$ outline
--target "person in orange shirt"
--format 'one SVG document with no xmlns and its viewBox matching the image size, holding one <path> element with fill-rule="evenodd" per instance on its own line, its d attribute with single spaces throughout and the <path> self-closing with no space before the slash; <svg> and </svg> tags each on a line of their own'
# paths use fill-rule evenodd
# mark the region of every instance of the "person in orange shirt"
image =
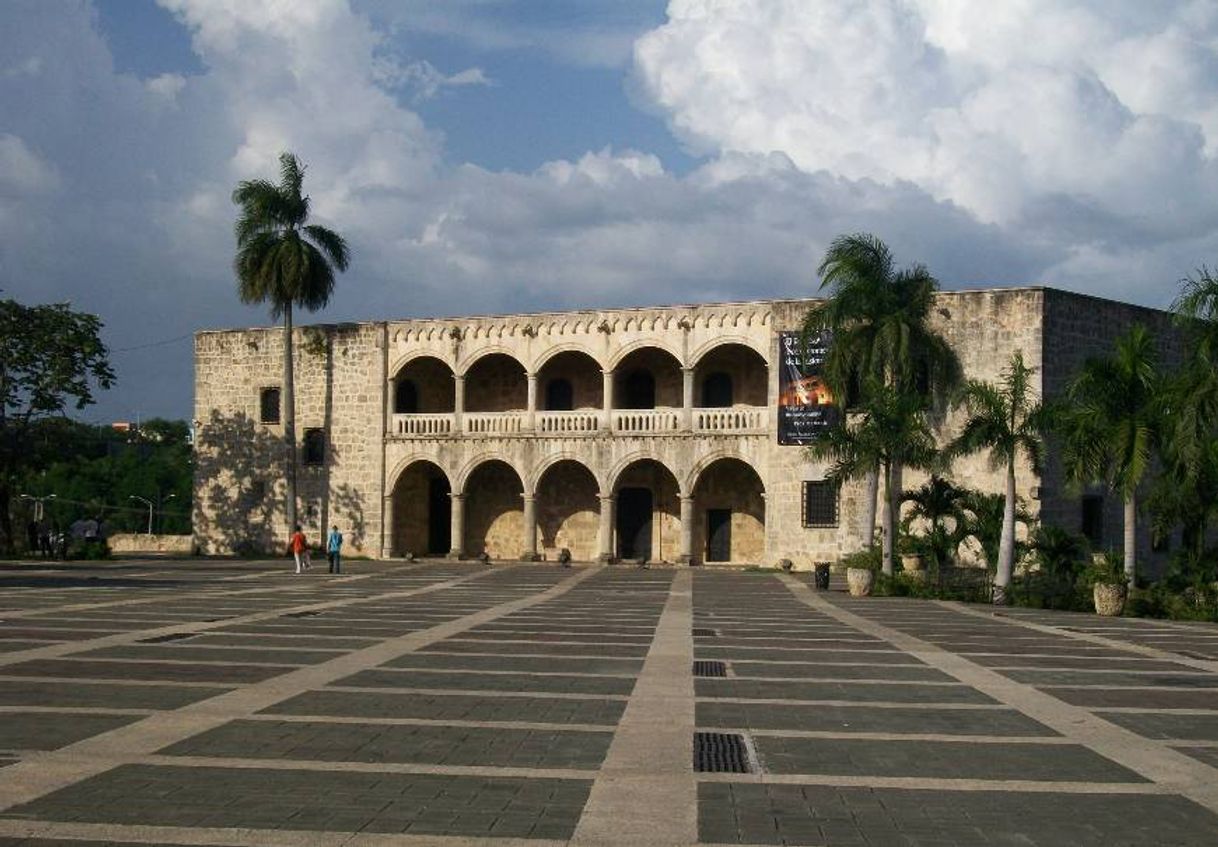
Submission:
<svg viewBox="0 0 1218 847">
<path fill-rule="evenodd" d="M 295 573 L 300 574 L 309 568 L 311 563 L 308 543 L 299 525 L 297 525 L 289 543 L 289 548 L 294 557 L 296 568 Z"/>
</svg>

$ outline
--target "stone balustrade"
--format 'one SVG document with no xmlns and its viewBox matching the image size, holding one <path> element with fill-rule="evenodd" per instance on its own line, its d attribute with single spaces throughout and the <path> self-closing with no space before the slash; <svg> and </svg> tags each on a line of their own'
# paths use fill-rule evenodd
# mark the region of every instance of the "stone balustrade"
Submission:
<svg viewBox="0 0 1218 847">
<path fill-rule="evenodd" d="M 600 429 L 601 411 L 548 411 L 536 413 L 536 431 L 540 434 L 594 433 Z"/>
<path fill-rule="evenodd" d="M 426 414 L 395 414 L 391 416 L 390 435 L 417 438 L 445 437 L 463 433 L 473 435 L 523 435 L 558 436 L 576 434 L 593 434 L 601 431 L 603 413 L 599 410 L 577 410 L 573 411 L 539 411 L 535 413 L 533 430 L 527 427 L 528 414 L 521 411 L 464 413 L 460 427 L 456 425 L 457 416 L 452 413 Z M 765 433 L 769 424 L 769 411 L 766 407 L 737 407 L 728 408 L 696 408 L 692 410 L 692 431 L 696 433 L 749 434 Z M 646 410 L 612 410 L 611 417 L 612 432 L 628 435 L 666 434 L 687 431 L 683 423 L 683 411 L 674 407 Z"/>
<path fill-rule="evenodd" d="M 525 413 L 518 411 L 492 412 L 465 413 L 463 417 L 463 431 L 468 434 L 481 435 L 512 435 L 521 433 L 524 428 Z"/>
<path fill-rule="evenodd" d="M 451 434 L 454 429 L 454 415 L 450 413 L 438 414 L 396 414 L 392 415 L 391 433 L 402 436 L 425 437 L 443 436 Z"/>
<path fill-rule="evenodd" d="M 749 433 L 766 430 L 769 420 L 768 409 L 761 407 L 732 407 L 734 408 L 693 409 L 693 428 L 695 432 L 726 433 Z"/>
<path fill-rule="evenodd" d="M 616 432 L 631 434 L 644 434 L 677 432 L 682 429 L 681 424 L 682 412 L 678 409 L 656 409 L 652 410 L 615 410 L 612 414 L 612 429 Z"/>
</svg>

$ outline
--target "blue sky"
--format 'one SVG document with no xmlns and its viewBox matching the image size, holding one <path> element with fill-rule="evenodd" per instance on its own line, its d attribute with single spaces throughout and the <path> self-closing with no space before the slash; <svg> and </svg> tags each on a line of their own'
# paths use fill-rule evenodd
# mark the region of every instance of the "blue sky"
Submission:
<svg viewBox="0 0 1218 847">
<path fill-rule="evenodd" d="M 1035 0 L 990 6 L 983 17 L 964 0 L 358 0 L 12 0 L 0 5 L 0 289 L 24 302 L 69 301 L 102 316 L 120 380 L 87 415 L 95 420 L 191 415 L 190 333 L 202 328 L 266 324 L 267 314 L 236 301 L 232 273 L 232 187 L 241 179 L 274 175 L 278 151 L 289 148 L 306 161 L 315 217 L 347 235 L 355 259 L 320 321 L 797 296 L 816 292 L 815 266 L 832 237 L 863 229 L 886 239 L 902 262 L 924 261 L 948 288 L 1043 283 L 1159 307 L 1171 302 L 1179 278 L 1218 253 L 1218 4 L 1181 0 Z"/>
</svg>

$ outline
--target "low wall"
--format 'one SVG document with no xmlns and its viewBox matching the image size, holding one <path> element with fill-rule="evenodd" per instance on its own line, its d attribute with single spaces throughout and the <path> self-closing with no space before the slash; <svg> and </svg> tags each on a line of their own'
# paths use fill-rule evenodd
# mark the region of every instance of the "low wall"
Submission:
<svg viewBox="0 0 1218 847">
<path fill-rule="evenodd" d="M 107 540 L 113 554 L 132 553 L 162 553 L 190 555 L 193 551 L 193 537 L 188 535 L 113 534 Z"/>
</svg>

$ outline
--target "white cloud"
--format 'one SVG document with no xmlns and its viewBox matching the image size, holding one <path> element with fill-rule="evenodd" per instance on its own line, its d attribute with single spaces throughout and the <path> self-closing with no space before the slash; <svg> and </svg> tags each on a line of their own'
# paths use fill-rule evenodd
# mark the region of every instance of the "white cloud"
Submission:
<svg viewBox="0 0 1218 847">
<path fill-rule="evenodd" d="M 252 175 L 275 177 L 277 153 L 290 148 L 305 160 L 315 216 L 348 236 L 355 258 L 323 320 L 800 295 L 815 290 L 814 269 L 828 241 L 838 233 L 867 229 L 886 239 L 902 261 L 924 261 L 950 286 L 1047 282 L 1163 306 L 1178 276 L 1218 252 L 1214 206 L 1215 19 L 1207 4 L 1014 0 L 992 6 L 985 23 L 962 2 L 673 1 L 669 22 L 638 41 L 636 78 L 679 135 L 709 157 L 690 174 L 673 175 L 647 150 L 576 150 L 527 174 L 447 162 L 443 136 L 397 97 L 406 75 L 423 91 L 490 83 L 479 68 L 448 74 L 411 55 L 343 0 L 160 0 L 190 29 L 203 73 L 143 80 L 117 72 L 87 6 L 9 5 L 1 12 L 0 55 L 27 72 L 0 77 L 0 287 L 26 300 L 70 299 L 103 315 L 114 347 L 184 334 L 200 327 L 264 322 L 265 312 L 238 304 L 231 273 L 233 184 Z M 139 411 L 188 414 L 189 349 L 119 356 L 120 388 L 106 401 L 119 417 Z"/>
<path fill-rule="evenodd" d="M 1187 227 L 1212 218 L 1207 200 L 1218 186 L 1213 150 L 1218 149 L 1218 14 L 1197 3 L 1072 2 L 1024 0 L 987 5 L 984 15 L 966 0 L 881 0 L 809 3 L 802 0 L 672 0 L 669 22 L 638 40 L 635 53 L 640 85 L 668 115 L 673 130 L 701 152 L 783 152 L 806 171 L 826 170 L 852 179 L 913 182 L 939 199 L 962 205 L 984 221 L 1018 225 L 1049 197 L 1062 196 L 1115 213 L 1116 222 L 1139 228 L 1142 208 L 1153 208 L 1164 227 Z"/>
</svg>

